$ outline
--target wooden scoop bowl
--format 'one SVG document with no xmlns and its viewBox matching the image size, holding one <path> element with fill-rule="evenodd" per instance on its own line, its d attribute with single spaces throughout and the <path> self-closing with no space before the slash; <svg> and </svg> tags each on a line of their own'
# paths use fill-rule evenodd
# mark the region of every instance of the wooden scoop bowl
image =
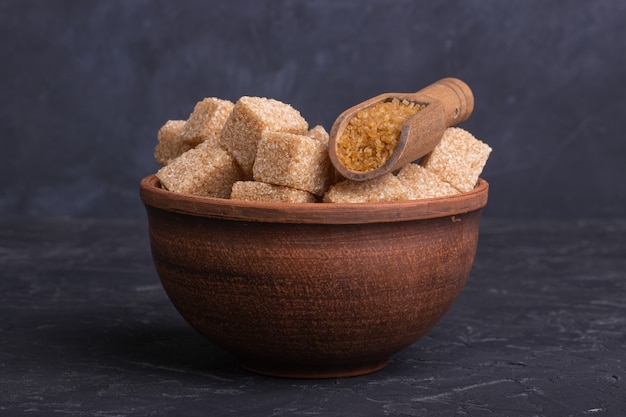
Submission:
<svg viewBox="0 0 626 417">
<path fill-rule="evenodd" d="M 346 110 L 337 118 L 330 131 L 329 150 L 330 159 L 340 174 L 349 179 L 361 181 L 377 178 L 387 173 L 392 172 L 418 159 L 432 151 L 439 142 L 446 128 L 457 125 L 468 119 L 474 108 L 474 98 L 471 90 L 467 84 L 457 78 L 444 78 L 414 93 L 386 93 L 369 99 Z M 403 124 L 400 138 L 396 148 L 388 160 L 378 168 L 368 171 L 354 171 L 343 165 L 337 154 L 337 139 L 341 137 L 349 122 L 362 110 L 382 102 L 389 101 L 394 98 L 405 99 L 426 106 Z"/>
</svg>

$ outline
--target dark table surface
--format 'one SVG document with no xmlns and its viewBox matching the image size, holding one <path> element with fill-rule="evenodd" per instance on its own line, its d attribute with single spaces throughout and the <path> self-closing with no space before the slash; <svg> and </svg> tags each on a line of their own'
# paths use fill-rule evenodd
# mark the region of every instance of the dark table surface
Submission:
<svg viewBox="0 0 626 417">
<path fill-rule="evenodd" d="M 378 373 L 352 378 L 321 380 L 280 379 L 253 374 L 240 368 L 232 356 L 207 342 L 185 323 L 167 299 L 154 270 L 150 255 L 145 220 L 60 220 L 0 219 L 0 415 L 40 416 L 346 416 L 626 416 L 626 220 L 551 221 L 483 220 L 477 259 L 465 289 L 445 318 L 421 340 L 393 357 L 389 365 Z"/>
</svg>

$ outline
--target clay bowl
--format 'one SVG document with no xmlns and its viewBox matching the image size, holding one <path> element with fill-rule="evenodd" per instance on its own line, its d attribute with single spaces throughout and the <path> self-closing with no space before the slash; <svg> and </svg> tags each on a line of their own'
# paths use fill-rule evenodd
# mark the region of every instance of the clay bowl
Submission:
<svg viewBox="0 0 626 417">
<path fill-rule="evenodd" d="M 152 175 L 141 180 L 140 193 L 147 212 L 152 254 L 158 275 L 173 304 L 188 323 L 214 344 L 235 355 L 244 367 L 254 372 L 285 377 L 316 378 L 350 376 L 369 373 L 383 368 L 392 355 L 414 343 L 440 320 L 460 293 L 470 272 L 477 248 L 480 214 L 487 201 L 488 183 L 481 179 L 473 191 L 450 197 L 408 202 L 352 204 L 292 204 L 247 202 L 176 194 L 162 189 L 156 177 Z"/>
</svg>

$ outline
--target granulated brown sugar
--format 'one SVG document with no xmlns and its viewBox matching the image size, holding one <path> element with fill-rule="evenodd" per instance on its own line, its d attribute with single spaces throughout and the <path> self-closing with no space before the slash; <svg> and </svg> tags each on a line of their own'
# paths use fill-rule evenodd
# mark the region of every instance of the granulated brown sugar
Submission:
<svg viewBox="0 0 626 417">
<path fill-rule="evenodd" d="M 342 135 L 336 141 L 337 155 L 341 163 L 347 168 L 354 171 L 366 172 L 380 167 L 390 158 L 397 146 L 404 122 L 425 107 L 411 101 L 394 98 L 389 101 L 382 102 L 362 110 L 352 119 L 348 123 Z"/>
</svg>

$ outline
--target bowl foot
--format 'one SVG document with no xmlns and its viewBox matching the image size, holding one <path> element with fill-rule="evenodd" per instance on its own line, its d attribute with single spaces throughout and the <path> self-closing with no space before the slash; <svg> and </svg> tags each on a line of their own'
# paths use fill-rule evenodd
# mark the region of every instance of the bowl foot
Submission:
<svg viewBox="0 0 626 417">
<path fill-rule="evenodd" d="M 385 367 L 388 363 L 388 359 L 385 360 L 365 363 L 327 366 L 307 366 L 293 365 L 293 366 L 277 364 L 255 363 L 251 363 L 241 362 L 243 368 L 255 373 L 271 376 L 287 378 L 310 379 L 337 378 L 359 376 L 375 372 Z"/>
</svg>

